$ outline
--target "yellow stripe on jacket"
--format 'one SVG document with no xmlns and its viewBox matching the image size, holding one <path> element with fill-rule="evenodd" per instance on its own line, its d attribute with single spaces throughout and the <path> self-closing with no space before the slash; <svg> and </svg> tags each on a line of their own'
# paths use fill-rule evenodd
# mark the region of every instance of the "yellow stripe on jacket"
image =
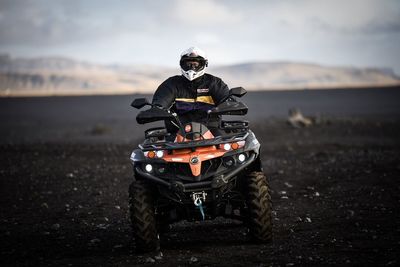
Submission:
<svg viewBox="0 0 400 267">
<path fill-rule="evenodd" d="M 192 103 L 196 102 L 200 102 L 212 105 L 216 105 L 215 104 L 211 96 L 200 96 L 195 99 L 189 98 L 176 98 L 175 101 L 187 102 Z"/>
<path fill-rule="evenodd" d="M 210 96 L 200 96 L 196 98 L 196 102 L 201 102 L 213 105 L 215 105 L 215 104 L 212 97 Z"/>
<path fill-rule="evenodd" d="M 191 103 L 195 102 L 195 99 L 189 98 L 176 98 L 175 101 L 188 102 L 193 102 Z"/>
</svg>

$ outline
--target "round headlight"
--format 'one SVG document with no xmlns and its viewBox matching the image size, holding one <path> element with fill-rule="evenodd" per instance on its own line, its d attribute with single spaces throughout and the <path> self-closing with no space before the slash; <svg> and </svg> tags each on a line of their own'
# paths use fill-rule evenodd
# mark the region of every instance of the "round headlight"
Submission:
<svg viewBox="0 0 400 267">
<path fill-rule="evenodd" d="M 225 149 L 223 150 L 229 151 L 231 149 L 231 145 L 227 143 L 228 144 L 224 144 L 223 148 Z"/>
<path fill-rule="evenodd" d="M 246 160 L 246 158 L 245 154 L 239 154 L 238 157 L 239 162 L 242 163 Z"/>
<path fill-rule="evenodd" d="M 152 173 L 153 168 L 151 164 L 147 164 L 146 166 L 145 164 L 145 170 L 150 173 L 151 171 Z"/>
<path fill-rule="evenodd" d="M 164 151 L 160 150 L 158 151 L 156 151 L 156 155 L 158 158 L 162 158 L 164 154 Z"/>
</svg>

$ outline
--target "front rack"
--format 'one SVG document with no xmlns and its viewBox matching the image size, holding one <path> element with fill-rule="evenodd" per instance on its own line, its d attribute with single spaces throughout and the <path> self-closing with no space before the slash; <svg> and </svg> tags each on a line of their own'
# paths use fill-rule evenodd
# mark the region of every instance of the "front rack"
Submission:
<svg viewBox="0 0 400 267">
<path fill-rule="evenodd" d="M 197 147 L 201 147 L 217 145 L 230 142 L 235 142 L 245 140 L 249 134 L 247 131 L 242 133 L 238 133 L 220 136 L 218 136 L 212 139 L 196 140 L 185 142 L 175 143 L 177 142 L 155 142 L 157 143 L 151 142 L 147 143 L 146 140 L 143 144 L 139 144 L 139 148 L 143 151 L 158 150 L 173 150 L 189 148 Z"/>
</svg>

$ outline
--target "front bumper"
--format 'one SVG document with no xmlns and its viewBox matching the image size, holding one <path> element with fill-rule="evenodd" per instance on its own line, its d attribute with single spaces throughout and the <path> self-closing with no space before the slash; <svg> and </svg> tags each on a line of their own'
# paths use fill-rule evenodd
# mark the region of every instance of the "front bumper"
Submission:
<svg viewBox="0 0 400 267">
<path fill-rule="evenodd" d="M 135 167 L 135 171 L 140 176 L 161 186 L 165 186 L 172 190 L 176 191 L 185 192 L 190 192 L 202 190 L 206 190 L 215 189 L 225 185 L 229 183 L 231 179 L 242 171 L 247 167 L 252 164 L 256 157 L 256 153 L 251 153 L 247 161 L 237 167 L 231 171 L 226 173 L 215 176 L 210 180 L 205 181 L 193 182 L 186 182 L 174 180 L 170 181 L 167 181 L 156 176 L 150 173 L 143 171 L 140 167 Z"/>
</svg>

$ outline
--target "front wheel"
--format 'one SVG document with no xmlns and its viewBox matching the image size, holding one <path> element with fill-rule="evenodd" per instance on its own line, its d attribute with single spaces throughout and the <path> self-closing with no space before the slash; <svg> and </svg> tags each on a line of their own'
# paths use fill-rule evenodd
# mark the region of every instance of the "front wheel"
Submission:
<svg viewBox="0 0 400 267">
<path fill-rule="evenodd" d="M 245 176 L 246 186 L 246 199 L 248 210 L 248 225 L 250 233 L 253 239 L 262 242 L 266 242 L 271 240 L 272 236 L 272 222 L 271 209 L 272 211 L 271 198 L 269 192 L 269 188 L 267 180 L 263 172 L 253 172 Z"/>
<path fill-rule="evenodd" d="M 153 251 L 159 249 L 160 242 L 156 226 L 156 220 L 154 204 L 153 197 L 153 193 L 149 184 L 141 180 L 134 181 L 130 186 L 129 191 L 130 216 L 132 225 L 133 234 L 136 244 L 136 248 L 138 251 L 145 252 Z"/>
</svg>

